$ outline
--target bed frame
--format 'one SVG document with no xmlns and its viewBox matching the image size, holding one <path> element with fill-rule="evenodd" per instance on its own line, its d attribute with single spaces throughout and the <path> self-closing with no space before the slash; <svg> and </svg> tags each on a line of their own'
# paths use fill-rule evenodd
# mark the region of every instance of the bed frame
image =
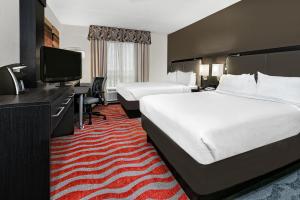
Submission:
<svg viewBox="0 0 300 200">
<path fill-rule="evenodd" d="M 296 162 L 300 159 L 300 135 L 278 142 L 245 153 L 208 165 L 202 165 L 197 162 L 152 122 L 142 114 L 142 126 L 147 132 L 148 141 L 154 145 L 163 159 L 187 194 L 191 199 L 202 199 L 206 200 L 215 199 L 223 199 L 240 191 L 239 195 L 246 193 L 243 189 L 251 190 L 256 188 L 261 181 L 269 182 L 277 178 L 290 172 L 291 167 L 294 169 L 300 168 L 300 162 Z M 288 168 L 282 171 L 289 164 Z M 274 171 L 280 169 L 280 171 Z"/>
<path fill-rule="evenodd" d="M 169 67 L 168 71 L 171 72 L 179 70 L 185 72 L 196 72 L 194 73 L 199 74 L 199 66 L 200 58 L 198 59 L 194 60 L 184 60 L 178 61 L 174 63 Z M 141 114 L 139 108 L 139 101 L 127 101 L 122 95 L 118 93 L 118 100 L 120 103 L 125 112 L 129 118 L 140 118 L 141 116 Z M 197 74 L 197 83 L 198 83 L 199 76 Z"/>
<path fill-rule="evenodd" d="M 241 154 L 207 165 L 203 165 L 197 162 L 171 139 L 150 120 L 146 117 L 142 115 L 142 125 L 148 136 L 148 141 L 154 145 L 188 196 L 192 199 L 202 199 L 206 200 L 215 199 L 233 198 L 233 196 L 239 196 L 271 181 L 289 173 L 294 170 L 300 168 L 300 134 L 290 138 L 252 150 L 246 153 Z M 291 76 L 296 76 L 300 77 L 300 48 L 295 48 L 289 49 L 281 48 L 279 49 L 240 53 L 238 57 L 236 54 L 228 57 L 226 62 L 229 74 L 253 73 L 260 72 L 272 75 Z"/>
<path fill-rule="evenodd" d="M 195 72 L 197 75 L 197 85 L 200 80 L 198 75 L 199 73 L 199 63 L 201 58 L 197 58 L 197 59 L 180 60 L 173 63 L 172 64 L 168 69 L 168 72 L 171 72 L 179 70 L 185 72 Z M 137 118 L 141 117 L 140 106 L 140 105 L 139 101 L 127 101 L 122 95 L 118 93 L 118 100 L 120 103 L 125 112 L 129 118 Z"/>
<path fill-rule="evenodd" d="M 118 96 L 118 100 L 120 103 L 123 109 L 129 118 L 137 118 L 141 117 L 141 114 L 139 108 L 139 101 L 127 101 L 123 96 L 118 93 L 117 96 Z"/>
</svg>

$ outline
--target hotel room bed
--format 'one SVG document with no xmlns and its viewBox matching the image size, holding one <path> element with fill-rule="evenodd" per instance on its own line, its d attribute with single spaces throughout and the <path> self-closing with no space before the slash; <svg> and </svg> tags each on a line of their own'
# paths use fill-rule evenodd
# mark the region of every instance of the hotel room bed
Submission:
<svg viewBox="0 0 300 200">
<path fill-rule="evenodd" d="M 156 147 L 163 159 L 171 170 L 173 174 L 186 192 L 190 199 L 201 199 L 205 200 L 210 199 L 222 199 L 245 189 L 255 189 L 255 184 L 265 181 L 269 181 L 270 175 L 272 174 L 271 180 L 275 177 L 280 176 L 284 167 L 289 167 L 288 172 L 291 170 L 290 166 L 297 164 L 298 169 L 299 168 L 300 136 L 298 135 L 246 152 L 211 164 L 205 165 L 199 163 L 192 157 L 157 126 L 142 114 L 142 122 L 143 128 L 148 132 L 148 141 Z"/>
<path fill-rule="evenodd" d="M 251 188 L 261 181 L 271 180 L 287 171 L 281 169 L 292 170 L 295 165 L 299 166 L 300 154 L 300 122 L 300 108 L 284 102 L 271 101 L 261 98 L 252 98 L 230 94 L 215 92 L 202 92 L 202 93 L 151 96 L 141 99 L 142 124 L 148 135 L 148 139 L 157 149 L 183 188 L 191 199 L 221 199 L 247 188 Z M 227 64 L 230 73 L 234 74 L 247 73 L 254 73 L 258 70 L 272 75 L 295 76 L 300 76 L 300 51 L 289 51 L 272 53 L 234 57 L 229 57 Z"/>
<path fill-rule="evenodd" d="M 131 83 L 121 84 L 117 86 L 118 99 L 129 117 L 138 117 L 140 116 L 139 107 L 139 101 L 142 97 L 150 95 L 162 94 L 183 93 L 190 93 L 192 89 L 197 89 L 197 86 L 193 85 L 194 86 L 189 86 L 182 84 L 178 83 L 164 82 L 145 82 L 141 83 Z"/>
<path fill-rule="evenodd" d="M 205 165 L 225 159 L 290 137 L 297 135 L 300 131 L 300 108 L 293 105 L 260 99 L 249 98 L 217 92 L 201 92 L 199 93 L 147 96 L 141 100 L 140 109 L 143 115 L 153 122 L 157 126 L 171 139 L 189 154 L 195 160 L 199 163 Z"/>
</svg>

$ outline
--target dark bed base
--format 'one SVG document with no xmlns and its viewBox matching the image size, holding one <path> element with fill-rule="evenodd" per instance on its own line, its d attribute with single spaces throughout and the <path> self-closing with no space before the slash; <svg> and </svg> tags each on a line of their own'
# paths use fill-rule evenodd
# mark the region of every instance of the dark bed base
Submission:
<svg viewBox="0 0 300 200">
<path fill-rule="evenodd" d="M 121 105 L 127 116 L 131 119 L 136 118 L 140 118 L 141 116 L 141 114 L 139 110 L 127 110 L 121 103 Z"/>
<path fill-rule="evenodd" d="M 142 125 L 148 135 L 148 141 L 154 145 L 165 162 L 189 197 L 191 199 L 211 200 L 214 199 L 234 198 L 266 184 L 295 170 L 300 168 L 300 135 L 259 148 L 218 162 L 207 165 L 201 165 L 191 157 L 153 123 L 149 119 L 142 115 Z"/>
<path fill-rule="evenodd" d="M 139 108 L 139 101 L 127 101 L 122 95 L 118 94 L 117 94 L 119 102 L 120 102 L 122 107 L 129 118 L 137 118 L 141 117 L 141 114 Z"/>
</svg>

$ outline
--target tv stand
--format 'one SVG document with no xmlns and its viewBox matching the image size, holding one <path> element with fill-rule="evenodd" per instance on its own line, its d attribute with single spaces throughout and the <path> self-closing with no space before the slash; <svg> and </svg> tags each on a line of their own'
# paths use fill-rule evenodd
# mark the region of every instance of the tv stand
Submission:
<svg viewBox="0 0 300 200">
<path fill-rule="evenodd" d="M 0 161 L 1 165 L 0 170 L 0 196 L 4 197 L 9 200 L 20 199 L 50 199 L 50 171 L 49 167 L 50 159 L 50 141 L 51 137 L 63 136 L 73 134 L 74 130 L 74 104 L 73 99 L 74 93 L 72 87 L 62 87 L 58 88 L 53 86 L 31 89 L 24 94 L 16 95 L 4 95 L 0 96 Z"/>
</svg>

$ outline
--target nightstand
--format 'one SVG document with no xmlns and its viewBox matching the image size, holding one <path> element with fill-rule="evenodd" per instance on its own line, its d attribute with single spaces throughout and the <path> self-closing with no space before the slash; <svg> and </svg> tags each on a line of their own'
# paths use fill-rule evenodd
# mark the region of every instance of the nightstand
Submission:
<svg viewBox="0 0 300 200">
<path fill-rule="evenodd" d="M 199 88 L 200 93 L 201 92 L 206 91 L 214 91 L 217 89 L 213 87 L 206 87 L 204 88 Z"/>
<path fill-rule="evenodd" d="M 200 87 L 198 85 L 198 87 L 191 90 L 191 92 L 199 92 L 200 91 Z"/>
</svg>

